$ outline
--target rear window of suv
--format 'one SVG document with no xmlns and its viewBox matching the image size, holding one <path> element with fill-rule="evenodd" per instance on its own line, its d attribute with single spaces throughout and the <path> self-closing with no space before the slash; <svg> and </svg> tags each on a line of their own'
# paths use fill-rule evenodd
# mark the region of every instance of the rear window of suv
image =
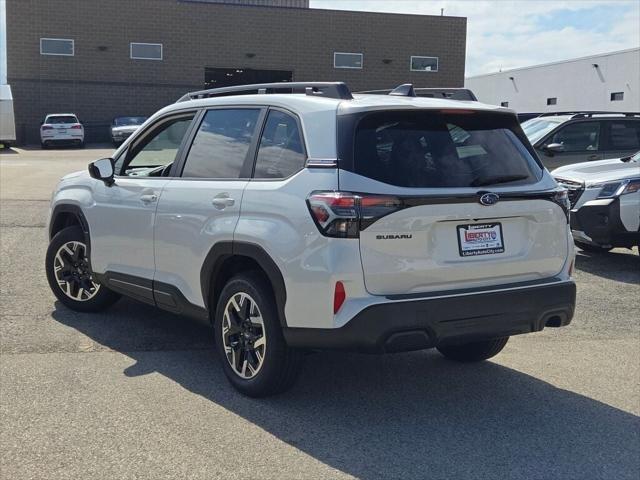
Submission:
<svg viewBox="0 0 640 480">
<path fill-rule="evenodd" d="M 475 187 L 511 183 L 528 183 L 539 180 L 542 170 L 522 141 L 516 119 L 509 115 L 469 111 L 461 113 L 448 113 L 437 111 L 370 112 L 357 123 L 353 151 L 353 172 L 384 183 L 402 187 L 425 188 L 452 187 Z"/>
<path fill-rule="evenodd" d="M 79 123 L 76 117 L 72 116 L 65 115 L 63 116 L 48 116 L 46 119 L 45 123 L 52 124 L 72 124 Z"/>
</svg>

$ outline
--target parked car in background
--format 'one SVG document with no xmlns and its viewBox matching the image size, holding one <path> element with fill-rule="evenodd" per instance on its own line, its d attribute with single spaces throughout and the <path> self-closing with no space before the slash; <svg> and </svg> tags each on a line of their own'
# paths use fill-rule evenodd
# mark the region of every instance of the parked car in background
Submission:
<svg viewBox="0 0 640 480">
<path fill-rule="evenodd" d="M 13 101 L 11 89 L 9 85 L 0 85 L 0 143 L 3 148 L 9 148 L 16 140 L 15 120 L 14 115 Z"/>
<path fill-rule="evenodd" d="M 640 113 L 567 112 L 561 113 L 545 114 L 522 123 L 522 127 L 531 144 L 533 145 L 544 165 L 550 170 L 566 165 L 581 162 L 626 157 L 640 149 Z"/>
<path fill-rule="evenodd" d="M 46 272 L 51 289 L 63 304 L 78 311 L 100 311 L 116 301 L 121 294 L 212 324 L 220 363 L 232 385 L 247 395 L 262 396 L 286 390 L 296 378 L 306 349 L 339 349 L 381 353 L 436 348 L 449 360 L 474 363 L 498 355 L 511 336 L 569 324 L 573 316 L 576 290 L 571 275 L 574 260 L 567 191 L 558 185 L 536 157 L 512 111 L 475 102 L 417 97 L 410 84 L 401 86 L 389 95 L 352 95 L 344 82 L 245 85 L 194 92 L 156 113 L 110 157 L 93 162 L 87 171 L 63 177 L 52 198 Z"/>
<path fill-rule="evenodd" d="M 117 117 L 113 119 L 110 129 L 110 133 L 112 141 L 116 146 L 120 145 L 125 140 L 133 133 L 146 121 L 147 117 L 143 116 L 123 116 L 121 117 Z"/>
<path fill-rule="evenodd" d="M 84 127 L 78 119 L 76 115 L 71 113 L 63 113 L 61 114 L 48 114 L 41 125 L 40 132 L 41 144 L 42 148 L 47 148 L 54 145 L 72 145 L 84 147 Z"/>
<path fill-rule="evenodd" d="M 621 158 L 573 164 L 555 169 L 552 173 L 558 183 L 568 189 L 571 206 L 570 224 L 575 243 L 581 249 L 592 252 L 605 252 L 614 247 L 627 247 L 640 246 L 640 151 L 634 155 Z"/>
</svg>

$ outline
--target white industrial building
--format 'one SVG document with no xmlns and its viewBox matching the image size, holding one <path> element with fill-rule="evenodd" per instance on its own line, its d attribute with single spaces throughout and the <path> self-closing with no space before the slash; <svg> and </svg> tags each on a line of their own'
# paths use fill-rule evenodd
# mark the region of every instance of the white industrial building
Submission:
<svg viewBox="0 0 640 480">
<path fill-rule="evenodd" d="M 626 50 L 510 70 L 465 78 L 465 87 L 471 89 L 482 102 L 508 107 L 519 113 L 532 113 L 562 111 L 615 111 L 640 112 L 640 48 Z"/>
</svg>

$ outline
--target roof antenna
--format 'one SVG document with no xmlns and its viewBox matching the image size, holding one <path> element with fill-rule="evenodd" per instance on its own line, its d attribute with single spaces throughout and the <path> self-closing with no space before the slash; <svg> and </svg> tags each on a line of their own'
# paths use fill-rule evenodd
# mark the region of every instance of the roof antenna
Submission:
<svg viewBox="0 0 640 480">
<path fill-rule="evenodd" d="M 416 95 L 412 84 L 408 83 L 407 84 L 403 84 L 397 87 L 391 91 L 388 95 L 395 96 L 399 96 L 416 97 Z"/>
</svg>

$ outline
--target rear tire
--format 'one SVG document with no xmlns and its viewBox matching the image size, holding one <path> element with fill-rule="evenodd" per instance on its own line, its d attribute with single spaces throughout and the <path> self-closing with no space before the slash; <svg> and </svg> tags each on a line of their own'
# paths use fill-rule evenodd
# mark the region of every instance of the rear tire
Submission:
<svg viewBox="0 0 640 480">
<path fill-rule="evenodd" d="M 596 245 L 581 242 L 575 241 L 575 245 L 582 250 L 587 252 L 594 253 L 605 253 L 609 252 L 612 248 L 613 247 L 603 247 Z"/>
<path fill-rule="evenodd" d="M 510 337 L 502 337 L 500 338 L 457 345 L 452 345 L 437 347 L 439 352 L 448 359 L 459 362 L 468 363 L 482 361 L 493 357 L 499 353 L 504 348 Z"/>
<path fill-rule="evenodd" d="M 284 392 L 293 385 L 300 371 L 303 357 L 300 351 L 289 348 L 283 336 L 272 289 L 264 277 L 258 272 L 247 272 L 234 277 L 226 284 L 219 297 L 214 320 L 215 343 L 223 370 L 230 383 L 242 394 L 252 397 L 264 397 Z"/>
<path fill-rule="evenodd" d="M 72 310 L 83 312 L 97 312 L 106 309 L 118 300 L 120 296 L 99 283 L 95 280 L 89 266 L 90 265 L 84 232 L 77 226 L 70 226 L 57 233 L 51 241 L 47 250 L 45 263 L 47 279 L 52 291 L 59 301 Z"/>
</svg>

